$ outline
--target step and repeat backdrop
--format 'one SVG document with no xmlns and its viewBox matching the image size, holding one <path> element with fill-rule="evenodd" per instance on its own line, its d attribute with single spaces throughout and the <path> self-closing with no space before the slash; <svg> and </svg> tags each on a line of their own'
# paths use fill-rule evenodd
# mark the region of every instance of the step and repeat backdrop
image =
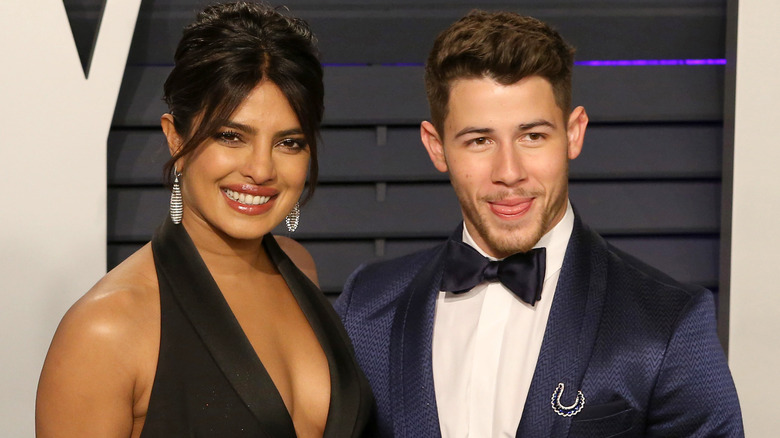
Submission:
<svg viewBox="0 0 780 438">
<path fill-rule="evenodd" d="M 736 6 L 724 0 L 642 1 L 568 0 L 469 1 L 457 0 L 290 0 L 285 3 L 292 13 L 308 20 L 319 39 L 326 84 L 326 112 L 320 149 L 321 183 L 313 200 L 303 208 L 301 223 L 294 236 L 314 255 L 324 292 L 335 299 L 349 273 L 360 264 L 426 248 L 446 237 L 460 220 L 460 211 L 447 179 L 432 167 L 419 140 L 419 122 L 429 116 L 422 81 L 424 60 L 436 33 L 474 7 L 517 11 L 550 22 L 577 48 L 573 104 L 586 106 L 591 120 L 582 155 L 571 164 L 571 199 L 581 216 L 610 242 L 683 281 L 703 285 L 715 293 L 721 307 L 719 322 L 723 339 L 730 339 L 730 358 L 751 427 L 759 428 L 763 417 L 751 415 L 752 393 L 766 383 L 747 371 L 760 352 L 772 351 L 755 332 L 756 324 L 777 319 L 777 289 L 756 266 L 777 267 L 777 233 L 756 218 L 771 218 L 778 204 L 766 166 L 779 160 L 771 146 L 773 104 L 780 96 L 770 72 L 780 67 L 778 53 L 768 53 L 764 42 L 780 36 L 766 21 L 779 14 L 757 0 L 741 1 L 740 39 L 736 40 Z M 162 165 L 169 155 L 159 128 L 162 89 L 182 28 L 206 2 L 198 0 L 5 0 L 0 7 L 0 45 L 5 65 L 0 71 L 2 198 L 5 208 L 0 216 L 2 299 L 0 310 L 2 389 L 13 396 L 3 402 L 2 436 L 32 436 L 35 385 L 46 349 L 59 319 L 71 304 L 106 272 L 148 241 L 167 211 L 168 193 L 162 184 Z M 739 75 L 734 57 L 744 29 L 754 29 L 740 48 Z M 755 294 L 756 308 L 743 305 L 743 296 Z"/>
</svg>

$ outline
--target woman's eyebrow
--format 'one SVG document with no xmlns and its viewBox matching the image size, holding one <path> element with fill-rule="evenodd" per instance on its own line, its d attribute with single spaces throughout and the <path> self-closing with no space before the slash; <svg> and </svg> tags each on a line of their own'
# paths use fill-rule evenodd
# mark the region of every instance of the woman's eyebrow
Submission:
<svg viewBox="0 0 780 438">
<path fill-rule="evenodd" d="M 252 135 L 256 134 L 257 130 L 252 126 L 233 121 L 228 121 L 222 126 L 242 131 Z"/>
<path fill-rule="evenodd" d="M 294 128 L 290 129 L 284 130 L 278 132 L 275 134 L 275 138 L 277 138 L 295 135 L 300 135 L 304 134 L 301 128 Z"/>
</svg>

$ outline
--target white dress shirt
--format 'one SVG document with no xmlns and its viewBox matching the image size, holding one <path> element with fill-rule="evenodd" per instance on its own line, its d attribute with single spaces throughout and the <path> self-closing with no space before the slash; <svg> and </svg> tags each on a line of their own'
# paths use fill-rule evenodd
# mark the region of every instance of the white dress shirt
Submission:
<svg viewBox="0 0 780 438">
<path fill-rule="evenodd" d="M 433 333 L 432 354 L 434 385 L 440 425 L 443 438 L 515 437 L 536 365 L 565 252 L 573 228 L 574 214 L 569 202 L 565 215 L 557 225 L 540 239 L 536 247 L 546 247 L 546 267 L 541 298 L 534 306 L 524 303 L 499 282 L 481 283 L 469 291 L 458 295 L 441 291 L 437 297 Z M 486 253 L 476 245 L 464 226 L 462 240 L 487 257 Z"/>
</svg>

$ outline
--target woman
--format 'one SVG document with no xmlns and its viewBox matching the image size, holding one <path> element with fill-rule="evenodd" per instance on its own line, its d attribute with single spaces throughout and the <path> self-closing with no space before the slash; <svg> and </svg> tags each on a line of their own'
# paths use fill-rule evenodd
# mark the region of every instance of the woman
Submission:
<svg viewBox="0 0 780 438">
<path fill-rule="evenodd" d="M 311 192 L 317 176 L 316 141 L 323 110 L 322 73 L 311 33 L 303 21 L 283 16 L 267 6 L 241 2 L 208 7 L 185 30 L 175 56 L 175 66 L 165 84 L 165 99 L 171 111 L 160 119 L 172 157 L 166 168 L 174 178 L 170 218 L 158 229 L 152 241 L 110 272 L 67 312 L 55 335 L 40 379 L 36 414 L 37 436 L 166 437 L 196 436 L 341 437 L 361 435 L 374 404 L 365 378 L 358 369 L 342 326 L 324 296 L 315 287 L 316 275 L 312 259 L 297 242 L 268 234 L 285 218 L 294 227 L 308 171 Z"/>
</svg>

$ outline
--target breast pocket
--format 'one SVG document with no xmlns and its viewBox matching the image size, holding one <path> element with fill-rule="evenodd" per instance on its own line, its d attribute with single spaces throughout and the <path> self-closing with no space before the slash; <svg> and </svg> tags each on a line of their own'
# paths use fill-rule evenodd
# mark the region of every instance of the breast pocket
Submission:
<svg viewBox="0 0 780 438">
<path fill-rule="evenodd" d="M 569 434 L 569 438 L 614 438 L 619 437 L 624 438 L 636 435 L 633 427 L 635 422 L 636 412 L 624 399 L 616 401 L 597 405 L 587 405 L 583 407 L 582 411 L 572 418 Z"/>
</svg>

